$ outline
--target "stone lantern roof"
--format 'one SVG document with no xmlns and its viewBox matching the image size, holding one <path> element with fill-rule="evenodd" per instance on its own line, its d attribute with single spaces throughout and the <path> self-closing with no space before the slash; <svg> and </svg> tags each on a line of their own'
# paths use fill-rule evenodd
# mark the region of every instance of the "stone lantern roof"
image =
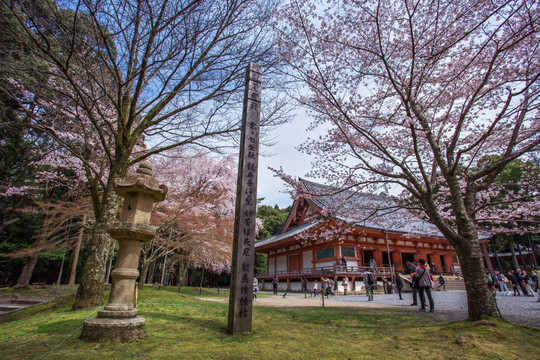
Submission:
<svg viewBox="0 0 540 360">
<path fill-rule="evenodd" d="M 149 161 L 144 161 L 139 164 L 139 167 L 134 174 L 129 175 L 123 179 L 115 179 L 115 190 L 118 195 L 124 197 L 129 193 L 133 193 L 133 192 L 150 194 L 153 198 L 153 202 L 158 202 L 163 201 L 168 189 L 164 184 L 160 185 L 157 179 L 153 177 L 153 166 Z"/>
</svg>

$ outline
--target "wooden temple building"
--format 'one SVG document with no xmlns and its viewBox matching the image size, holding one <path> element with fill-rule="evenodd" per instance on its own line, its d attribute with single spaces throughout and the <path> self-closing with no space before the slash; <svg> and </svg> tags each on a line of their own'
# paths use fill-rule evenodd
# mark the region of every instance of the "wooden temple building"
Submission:
<svg viewBox="0 0 540 360">
<path fill-rule="evenodd" d="M 348 278 L 350 291 L 361 290 L 363 275 L 369 268 L 380 282 L 384 278 L 391 280 L 396 272 L 407 273 L 406 264 L 422 258 L 438 273 L 451 274 L 460 272 L 459 262 L 454 249 L 451 245 L 433 225 L 414 216 L 405 210 L 398 208 L 391 197 L 345 191 L 338 191 L 331 187 L 299 179 L 302 188 L 294 202 L 290 213 L 278 234 L 255 243 L 255 252 L 268 254 L 267 274 L 257 274 L 260 283 L 265 290 L 270 290 L 272 286 L 271 281 L 275 273 L 279 277 L 279 290 L 301 291 L 301 278 L 305 275 L 309 282 L 308 288 L 311 292 L 314 280 L 320 281 L 324 278 L 333 278 L 336 291 L 343 290 L 341 284 L 344 277 Z"/>
</svg>

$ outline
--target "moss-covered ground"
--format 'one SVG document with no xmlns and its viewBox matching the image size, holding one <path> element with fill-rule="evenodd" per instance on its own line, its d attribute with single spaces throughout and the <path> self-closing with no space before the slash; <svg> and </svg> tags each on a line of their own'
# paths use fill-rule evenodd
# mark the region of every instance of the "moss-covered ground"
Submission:
<svg viewBox="0 0 540 360">
<path fill-rule="evenodd" d="M 74 296 L 68 293 L 49 303 L 18 311 L 0 320 L 0 359 L 7 359 L 265 359 L 424 359 L 537 359 L 540 346 L 540 330 L 504 321 L 468 322 L 441 322 L 429 317 L 393 309 L 339 308 L 325 307 L 280 308 L 259 306 L 254 307 L 252 333 L 232 338 L 224 329 L 227 324 L 228 304 L 197 299 L 201 297 L 228 297 L 226 292 L 217 295 L 215 290 L 202 290 L 184 287 L 179 294 L 176 288 L 160 288 L 148 287 L 139 293 L 138 313 L 145 318 L 147 336 L 130 343 L 86 343 L 79 339 L 82 324 L 86 318 L 94 316 L 97 309 L 76 311 L 70 311 Z M 9 295 L 9 290 L 0 290 L 0 294 Z M 465 340 L 458 345 L 457 338 Z"/>
</svg>

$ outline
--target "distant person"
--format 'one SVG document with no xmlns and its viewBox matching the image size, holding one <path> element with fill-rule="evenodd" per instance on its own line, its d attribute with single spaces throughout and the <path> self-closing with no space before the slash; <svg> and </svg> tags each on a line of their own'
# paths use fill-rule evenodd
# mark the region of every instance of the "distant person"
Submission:
<svg viewBox="0 0 540 360">
<path fill-rule="evenodd" d="M 256 277 L 254 275 L 253 280 L 253 299 L 256 303 L 258 301 L 256 293 L 259 291 L 258 281 Z"/>
<path fill-rule="evenodd" d="M 368 269 L 364 274 L 363 281 L 366 290 L 366 294 L 368 298 L 368 301 L 373 301 L 374 295 L 373 291 L 373 287 L 375 283 L 375 281 L 374 277 Z"/>
<path fill-rule="evenodd" d="M 386 277 L 382 277 L 383 288 L 384 294 L 388 294 L 389 292 L 388 285 L 388 281 Z"/>
<path fill-rule="evenodd" d="M 313 294 L 315 297 L 318 296 L 318 285 L 319 285 L 317 280 L 314 280 L 313 289 Z"/>
<path fill-rule="evenodd" d="M 347 294 L 349 284 L 348 279 L 347 277 L 344 277 L 342 283 L 342 285 L 344 289 L 344 296 L 348 295 Z"/>
<path fill-rule="evenodd" d="M 344 256 L 341 259 L 341 264 L 345 272 L 346 270 L 347 272 L 347 262 Z"/>
<path fill-rule="evenodd" d="M 412 300 L 413 302 L 409 305 L 414 306 L 418 305 L 417 296 L 418 298 L 418 285 L 416 276 L 416 270 L 418 266 L 418 261 L 413 261 L 415 262 L 411 263 L 412 269 L 410 273 L 411 279 Z"/>
<path fill-rule="evenodd" d="M 308 289 L 308 280 L 305 274 L 303 274 L 302 277 L 302 289 L 305 295 L 307 293 Z"/>
<path fill-rule="evenodd" d="M 332 296 L 334 296 L 335 295 L 333 291 L 333 290 L 335 283 L 333 279 L 329 278 L 325 278 L 324 291 L 325 291 L 324 293 L 327 297 L 331 295 Z"/>
<path fill-rule="evenodd" d="M 431 279 L 430 274 L 428 268 L 424 265 L 426 264 L 424 259 L 419 259 L 419 265 L 416 269 L 415 275 L 417 278 L 419 293 L 420 300 L 421 304 L 420 311 L 425 312 L 426 310 L 426 302 L 425 295 L 427 295 L 429 302 L 430 312 L 434 312 L 434 303 L 431 292 Z"/>
<path fill-rule="evenodd" d="M 523 273 L 519 267 L 514 273 L 518 281 L 518 283 L 524 295 L 527 296 L 529 295 L 525 287 L 525 283 L 523 279 Z"/>
<path fill-rule="evenodd" d="M 534 292 L 532 288 L 533 282 L 531 278 L 528 274 L 527 271 L 523 271 L 522 274 L 523 283 L 526 290 L 528 294 L 526 295 L 529 296 L 534 296 Z"/>
<path fill-rule="evenodd" d="M 445 291 L 445 287 L 446 283 L 444 278 L 442 274 L 441 273 L 438 279 L 439 286 L 437 288 L 443 287 L 443 291 Z"/>
<path fill-rule="evenodd" d="M 519 284 L 519 282 L 517 278 L 513 272 L 511 271 L 509 272 L 508 273 L 508 277 L 513 288 L 513 296 L 519 296 L 521 295 L 518 288 Z"/>
<path fill-rule="evenodd" d="M 278 291 L 278 287 L 279 279 L 277 275 L 278 274 L 274 274 L 272 281 L 273 293 L 275 295 L 277 295 Z"/>
<path fill-rule="evenodd" d="M 499 271 L 495 271 L 495 276 L 499 284 L 499 289 L 503 295 L 510 295 L 510 292 L 507 286 L 508 280 L 504 275 L 499 273 Z"/>
<path fill-rule="evenodd" d="M 398 288 L 399 299 L 402 300 L 403 300 L 402 295 L 403 282 L 400 275 L 402 274 L 398 273 L 397 272 L 396 281 L 395 279 L 397 290 Z"/>
<path fill-rule="evenodd" d="M 374 259 L 370 259 L 369 263 L 370 265 L 371 270 L 374 270 L 377 266 L 376 261 Z"/>
</svg>

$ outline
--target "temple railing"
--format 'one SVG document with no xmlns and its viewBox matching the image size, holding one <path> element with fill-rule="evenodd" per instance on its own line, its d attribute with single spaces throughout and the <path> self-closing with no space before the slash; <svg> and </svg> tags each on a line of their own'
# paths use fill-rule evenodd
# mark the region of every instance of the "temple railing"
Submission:
<svg viewBox="0 0 540 360">
<path fill-rule="evenodd" d="M 324 266 L 315 268 L 305 268 L 300 270 L 290 271 L 280 271 L 257 275 L 258 278 L 263 279 L 272 278 L 275 273 L 280 278 L 289 278 L 300 277 L 305 274 L 308 277 L 319 276 L 338 275 L 342 276 L 349 275 L 347 276 L 357 275 L 361 276 L 368 270 L 375 276 L 393 276 L 395 271 L 393 267 L 385 267 L 353 266 L 332 265 L 328 266 Z"/>
</svg>

